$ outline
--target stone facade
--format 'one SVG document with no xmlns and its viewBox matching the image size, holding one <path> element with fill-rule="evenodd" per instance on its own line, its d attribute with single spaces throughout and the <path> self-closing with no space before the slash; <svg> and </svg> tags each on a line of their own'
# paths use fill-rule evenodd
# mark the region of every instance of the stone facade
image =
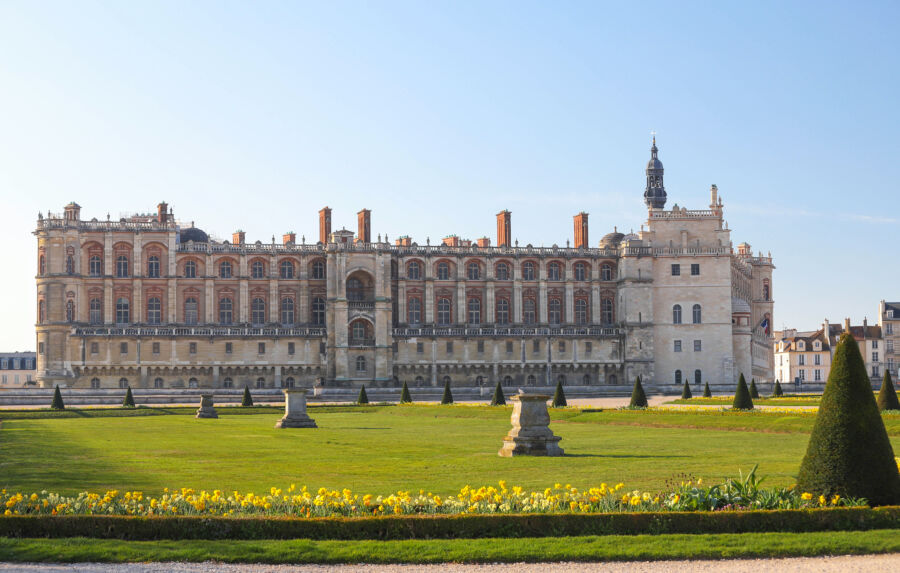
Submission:
<svg viewBox="0 0 900 573">
<path fill-rule="evenodd" d="M 212 240 L 200 229 L 179 224 L 164 202 L 155 213 L 113 221 L 83 220 L 77 203 L 66 205 L 63 215 L 39 216 L 37 231 L 37 379 L 43 386 L 166 388 L 312 387 L 319 379 L 327 386 L 377 387 L 463 385 L 551 386 L 557 382 L 588 387 L 630 383 L 637 375 L 654 384 L 681 384 L 685 378 L 693 382 L 734 383 L 741 372 L 761 380 L 772 379 L 772 257 L 752 254 L 746 243 L 733 248 L 718 190 L 713 186 L 708 210 L 664 209 L 663 169 L 654 145 L 647 181 L 648 219 L 637 234 L 608 233 L 596 247 L 588 247 L 588 214 L 575 215 L 575 247 L 535 247 L 511 242 L 511 212 L 497 214 L 497 247 L 487 237 L 472 241 L 449 236 L 440 246 L 371 236 L 371 212 L 364 209 L 358 213 L 359 232 L 331 229 L 331 209 L 319 212 L 320 241 L 310 245 L 287 232 L 280 243 L 248 243 L 241 230 L 229 242 Z"/>
</svg>

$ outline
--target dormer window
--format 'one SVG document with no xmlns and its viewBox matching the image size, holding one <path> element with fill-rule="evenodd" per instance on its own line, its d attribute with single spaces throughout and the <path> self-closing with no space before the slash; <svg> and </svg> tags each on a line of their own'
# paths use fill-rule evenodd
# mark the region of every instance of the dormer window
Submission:
<svg viewBox="0 0 900 573">
<path fill-rule="evenodd" d="M 805 345 L 803 341 L 799 341 L 798 343 L 798 347 L 797 347 L 799 351 L 804 351 L 805 349 Z"/>
<path fill-rule="evenodd" d="M 819 350 L 821 349 L 821 343 L 817 341 L 814 344 L 814 349 L 818 351 Z"/>
</svg>

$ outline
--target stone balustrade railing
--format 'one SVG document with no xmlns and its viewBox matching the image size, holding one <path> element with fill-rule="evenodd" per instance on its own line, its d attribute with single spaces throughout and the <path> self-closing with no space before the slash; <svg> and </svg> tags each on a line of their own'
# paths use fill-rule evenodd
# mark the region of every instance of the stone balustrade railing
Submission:
<svg viewBox="0 0 900 573">
<path fill-rule="evenodd" d="M 622 335 L 622 331 L 619 327 L 603 326 L 557 327 L 498 327 L 487 326 L 483 327 L 419 327 L 395 328 L 391 331 L 394 338 L 431 337 L 515 337 L 536 336 L 567 337 L 584 336 L 602 338 L 610 338 Z"/>
<path fill-rule="evenodd" d="M 162 326 L 158 327 L 142 326 L 94 326 L 92 327 L 77 327 L 73 329 L 76 336 L 86 337 L 91 336 L 123 336 L 146 337 L 244 337 L 248 336 L 317 338 L 324 337 L 326 332 L 324 327 L 256 327 L 234 326 Z"/>
</svg>

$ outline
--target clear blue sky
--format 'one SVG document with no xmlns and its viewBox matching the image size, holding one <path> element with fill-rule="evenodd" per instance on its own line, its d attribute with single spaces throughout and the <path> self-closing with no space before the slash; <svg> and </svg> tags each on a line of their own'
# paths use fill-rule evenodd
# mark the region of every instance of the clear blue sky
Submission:
<svg viewBox="0 0 900 573">
<path fill-rule="evenodd" d="M 874 320 L 879 299 L 900 299 L 900 266 L 895 262 L 900 204 L 898 181 L 898 3 L 570 2 L 45 2 L 0 0 L 0 187 L 5 245 L 0 252 L 0 350 L 33 349 L 35 240 L 32 234 L 37 213 L 77 200 L 87 218 L 154 209 L 160 199 L 172 204 L 176 215 L 222 237 L 241 227 L 252 242 L 293 230 L 311 240 L 317 235 L 316 210 L 327 204 L 334 209 L 334 224 L 354 229 L 357 210 L 373 209 L 373 232 L 436 242 L 449 233 L 471 238 L 495 233 L 494 214 L 505 207 L 513 211 L 513 235 L 523 244 L 563 244 L 572 237 L 572 214 L 589 211 L 592 244 L 613 227 L 636 230 L 646 218 L 641 198 L 651 128 L 657 131 L 670 203 L 704 209 L 710 183 L 718 184 L 735 242 L 745 241 L 775 257 L 775 326 L 815 327 L 824 317 Z"/>
</svg>

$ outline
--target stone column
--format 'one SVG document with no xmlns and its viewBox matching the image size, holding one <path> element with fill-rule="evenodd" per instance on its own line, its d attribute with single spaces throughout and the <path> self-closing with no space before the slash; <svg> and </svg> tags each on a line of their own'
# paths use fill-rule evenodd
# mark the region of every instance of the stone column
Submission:
<svg viewBox="0 0 900 573">
<path fill-rule="evenodd" d="M 535 394 L 519 394 L 511 397 L 514 407 L 511 418 L 512 428 L 503 440 L 503 445 L 497 454 L 502 457 L 511 457 L 523 455 L 542 456 L 562 456 L 565 452 L 557 445 L 561 438 L 554 435 L 549 428 L 550 419 L 547 407 L 547 400 L 551 399 L 550 395 Z"/>
<path fill-rule="evenodd" d="M 285 401 L 285 415 L 275 425 L 276 428 L 316 428 L 317 426 L 314 420 L 307 415 L 306 390 L 302 389 L 284 389 Z"/>
</svg>

